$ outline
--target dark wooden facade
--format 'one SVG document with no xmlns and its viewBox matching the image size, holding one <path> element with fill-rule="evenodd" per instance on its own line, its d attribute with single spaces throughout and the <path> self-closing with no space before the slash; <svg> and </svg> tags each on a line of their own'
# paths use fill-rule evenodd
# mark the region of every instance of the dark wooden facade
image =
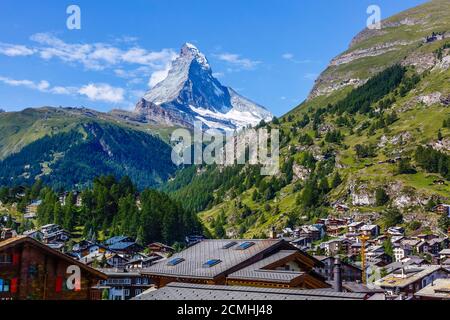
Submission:
<svg viewBox="0 0 450 320">
<path fill-rule="evenodd" d="M 100 281 L 107 278 L 104 274 L 81 263 L 29 237 L 18 237 L 9 239 L 0 242 L 0 256 L 2 256 L 0 267 L 0 283 L 4 284 L 0 291 L 0 300 L 85 300 L 98 299 L 101 295 L 91 288 Z M 80 282 L 81 286 L 80 290 L 69 290 L 66 284 L 68 278 L 72 275 L 67 273 L 70 266 L 74 266 L 79 267 L 81 274 Z"/>
</svg>

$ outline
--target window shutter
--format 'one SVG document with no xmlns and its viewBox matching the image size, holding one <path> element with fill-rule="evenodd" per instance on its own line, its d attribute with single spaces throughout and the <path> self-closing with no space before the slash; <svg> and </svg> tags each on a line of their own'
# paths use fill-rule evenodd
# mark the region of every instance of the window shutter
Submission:
<svg viewBox="0 0 450 320">
<path fill-rule="evenodd" d="M 57 276 L 56 281 L 56 285 L 55 292 L 58 293 L 62 292 L 63 282 L 63 277 L 59 276 Z"/>
<path fill-rule="evenodd" d="M 17 266 L 20 262 L 20 254 L 18 253 L 14 253 L 13 256 L 13 261 L 12 261 L 14 266 Z"/>
<path fill-rule="evenodd" d="M 11 293 L 17 293 L 18 285 L 18 278 L 13 278 L 11 281 L 10 289 Z"/>
</svg>

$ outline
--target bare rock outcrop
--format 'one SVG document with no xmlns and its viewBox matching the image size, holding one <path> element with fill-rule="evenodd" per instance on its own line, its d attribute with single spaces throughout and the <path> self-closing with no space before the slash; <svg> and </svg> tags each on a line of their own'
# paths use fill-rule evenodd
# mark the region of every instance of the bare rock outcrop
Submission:
<svg viewBox="0 0 450 320">
<path fill-rule="evenodd" d="M 303 166 L 296 164 L 293 165 L 293 169 L 294 177 L 293 182 L 301 181 L 305 181 L 309 178 L 311 174 L 311 170 Z"/>
</svg>

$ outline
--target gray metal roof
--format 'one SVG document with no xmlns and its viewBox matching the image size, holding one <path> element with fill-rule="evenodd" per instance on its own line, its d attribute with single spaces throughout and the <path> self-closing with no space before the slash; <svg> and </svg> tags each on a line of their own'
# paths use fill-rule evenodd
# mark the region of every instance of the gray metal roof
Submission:
<svg viewBox="0 0 450 320">
<path fill-rule="evenodd" d="M 381 279 L 376 281 L 375 284 L 383 288 L 397 288 L 395 287 L 403 288 L 436 272 L 440 270 L 443 272 L 449 272 L 440 265 L 425 265 L 427 266 L 413 267 L 405 267 L 403 271 L 404 276 L 400 276 L 400 272 L 399 270 L 395 271 L 392 273 Z M 396 275 L 395 272 L 399 273 L 399 275 Z"/>
<path fill-rule="evenodd" d="M 174 300 L 178 301 L 183 300 L 219 300 L 223 301 L 232 300 L 264 300 L 268 301 L 279 300 L 364 300 L 367 294 L 355 293 L 346 293 L 336 292 L 329 290 L 308 290 L 286 289 L 278 289 L 251 287 L 229 286 L 203 285 L 180 283 L 172 283 L 167 286 L 158 290 L 149 290 L 134 298 L 133 300 Z"/>
<path fill-rule="evenodd" d="M 436 279 L 433 283 L 422 289 L 416 293 L 415 292 L 415 296 L 433 298 L 446 300 L 450 300 L 450 279 Z"/>
<path fill-rule="evenodd" d="M 208 279 L 212 279 L 243 263 L 259 254 L 276 248 L 283 243 L 289 246 L 290 245 L 281 240 L 271 240 L 205 240 L 173 256 L 166 261 L 162 261 L 142 270 L 143 274 L 178 277 L 183 277 Z M 203 267 L 204 263 L 212 259 L 218 259 L 222 262 L 210 268 Z M 237 247 L 244 242 L 253 242 L 256 244 L 245 250 L 236 250 Z M 174 266 L 168 266 L 167 263 L 176 258 L 182 258 L 184 261 Z M 231 242 L 237 242 L 237 244 L 228 249 L 222 248 Z"/>
<path fill-rule="evenodd" d="M 277 270 L 264 270 L 262 269 L 278 261 L 298 253 L 298 251 L 292 250 L 283 250 L 270 256 L 243 269 L 229 275 L 228 279 L 232 280 L 236 279 L 262 281 L 267 281 L 271 282 L 273 281 L 280 282 L 289 283 L 293 280 L 305 274 L 304 272 L 285 271 Z"/>
</svg>

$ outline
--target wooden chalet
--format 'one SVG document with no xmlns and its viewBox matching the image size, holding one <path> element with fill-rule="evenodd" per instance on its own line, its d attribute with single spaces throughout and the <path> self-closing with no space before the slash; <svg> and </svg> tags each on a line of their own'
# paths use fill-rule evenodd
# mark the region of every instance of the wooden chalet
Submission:
<svg viewBox="0 0 450 320">
<path fill-rule="evenodd" d="M 299 250 L 294 246 L 283 240 L 269 239 L 271 240 L 204 240 L 164 261 L 159 262 L 141 271 L 141 273 L 149 276 L 154 282 L 158 288 L 164 287 L 168 284 L 174 282 L 201 284 L 259 286 L 278 288 L 300 287 L 312 289 L 329 287 L 324 278 L 313 271 L 314 267 L 323 265 L 322 263 L 311 256 Z"/>
<path fill-rule="evenodd" d="M 104 274 L 45 245 L 30 237 L 20 236 L 0 241 L 0 300 L 92 300 L 101 298 L 101 293 L 91 288 L 100 281 L 107 278 Z M 67 281 L 72 274 L 69 267 L 78 267 L 80 271 L 80 288 L 71 290 L 68 289 Z"/>
</svg>

